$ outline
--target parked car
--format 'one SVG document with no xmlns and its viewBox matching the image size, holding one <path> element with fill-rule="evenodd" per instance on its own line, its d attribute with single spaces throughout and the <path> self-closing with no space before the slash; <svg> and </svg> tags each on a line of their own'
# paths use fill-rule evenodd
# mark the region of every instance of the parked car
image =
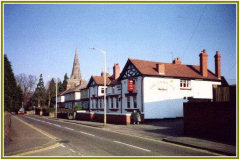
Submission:
<svg viewBox="0 0 240 160">
<path fill-rule="evenodd" d="M 25 114 L 25 110 L 24 107 L 21 107 L 18 112 L 19 116 L 21 114 Z"/>
</svg>

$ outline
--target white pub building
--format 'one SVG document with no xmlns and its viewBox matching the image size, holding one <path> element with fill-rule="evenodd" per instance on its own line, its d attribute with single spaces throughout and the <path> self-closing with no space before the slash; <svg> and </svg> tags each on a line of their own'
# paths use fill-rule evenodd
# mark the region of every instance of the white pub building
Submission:
<svg viewBox="0 0 240 160">
<path fill-rule="evenodd" d="M 134 109 L 141 112 L 143 119 L 155 119 L 170 118 L 183 117 L 183 104 L 188 98 L 203 99 L 213 99 L 213 87 L 221 84 L 221 75 L 220 60 L 221 56 L 217 50 L 215 57 L 215 73 L 210 71 L 207 66 L 208 56 L 205 49 L 200 54 L 200 65 L 188 65 L 182 64 L 179 58 L 174 59 L 172 63 L 165 63 L 133 59 L 129 58 L 120 74 L 120 66 L 116 63 L 113 68 L 113 75 L 107 77 L 107 123 L 123 123 L 130 124 L 130 116 Z M 103 103 L 104 87 L 103 82 L 104 78 L 102 72 L 101 76 L 92 76 L 87 86 L 89 99 L 89 109 L 84 113 L 84 116 L 78 115 L 79 119 L 99 121 L 103 121 Z"/>
</svg>

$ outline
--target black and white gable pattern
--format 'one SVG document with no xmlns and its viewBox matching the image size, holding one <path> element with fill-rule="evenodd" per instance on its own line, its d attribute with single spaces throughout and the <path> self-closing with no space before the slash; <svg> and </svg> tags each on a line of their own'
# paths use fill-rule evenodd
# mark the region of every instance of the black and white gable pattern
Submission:
<svg viewBox="0 0 240 160">
<path fill-rule="evenodd" d="M 129 63 L 129 66 L 128 64 L 127 68 L 124 73 L 122 77 L 122 79 L 127 79 L 131 77 L 136 77 L 141 75 L 137 70 L 133 64 Z"/>
</svg>

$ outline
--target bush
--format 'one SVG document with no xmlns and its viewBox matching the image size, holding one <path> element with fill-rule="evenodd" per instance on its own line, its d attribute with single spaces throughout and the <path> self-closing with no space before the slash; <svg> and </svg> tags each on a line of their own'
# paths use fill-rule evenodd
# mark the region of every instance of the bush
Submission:
<svg viewBox="0 0 240 160">
<path fill-rule="evenodd" d="M 83 110 L 83 107 L 80 105 L 75 105 L 73 108 L 76 110 Z"/>
</svg>

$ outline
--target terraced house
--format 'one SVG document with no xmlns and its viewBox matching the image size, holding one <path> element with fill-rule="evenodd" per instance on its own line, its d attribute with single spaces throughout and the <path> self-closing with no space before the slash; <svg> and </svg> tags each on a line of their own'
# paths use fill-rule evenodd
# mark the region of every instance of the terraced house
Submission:
<svg viewBox="0 0 240 160">
<path fill-rule="evenodd" d="M 221 68 L 220 61 L 221 57 L 218 51 L 216 53 L 214 57 L 215 65 L 215 73 L 214 73 L 208 69 L 208 55 L 205 49 L 199 55 L 199 59 L 200 65 L 190 65 L 182 64 L 179 58 L 174 59 L 171 63 L 156 62 L 129 58 L 121 73 L 119 64 L 115 64 L 113 67 L 113 75 L 107 74 L 107 119 L 108 123 L 130 123 L 130 116 L 134 109 L 140 111 L 143 119 L 155 119 L 170 118 L 183 117 L 183 102 L 187 101 L 188 98 L 201 99 L 213 99 L 213 88 L 221 84 Z M 86 91 L 88 91 L 89 106 L 85 113 L 79 113 L 78 118 L 80 119 L 102 121 L 104 106 L 103 100 L 104 92 L 104 77 L 102 72 L 101 76 L 92 76 L 89 81 L 86 88 L 82 87 Z M 67 104 L 68 98 L 67 96 L 70 91 L 65 92 L 65 104 Z"/>
</svg>

